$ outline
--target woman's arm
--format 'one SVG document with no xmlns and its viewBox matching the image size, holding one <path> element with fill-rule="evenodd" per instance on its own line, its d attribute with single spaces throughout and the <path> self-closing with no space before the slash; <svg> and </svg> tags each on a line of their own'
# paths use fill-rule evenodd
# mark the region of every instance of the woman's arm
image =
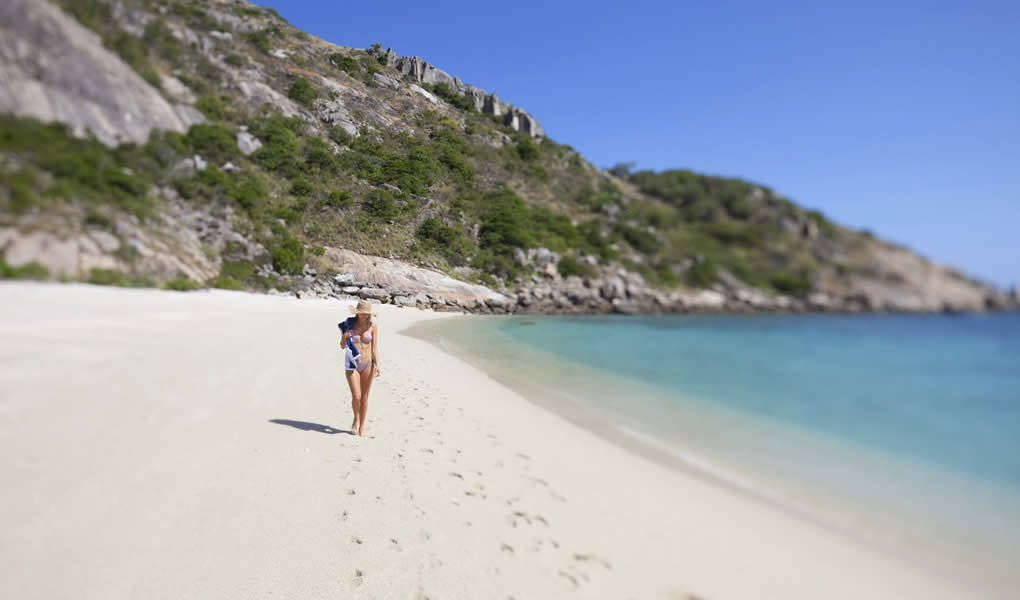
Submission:
<svg viewBox="0 0 1020 600">
<path fill-rule="evenodd" d="M 347 344 L 348 338 L 352 335 L 350 331 L 344 331 L 342 335 L 342 337 L 340 347 L 341 349 L 345 349 Z"/>
<path fill-rule="evenodd" d="M 372 350 L 371 348 L 373 364 L 375 372 L 375 376 L 379 376 L 380 374 L 378 354 L 378 330 L 376 325 L 371 326 L 373 330 L 372 339 Z"/>
</svg>

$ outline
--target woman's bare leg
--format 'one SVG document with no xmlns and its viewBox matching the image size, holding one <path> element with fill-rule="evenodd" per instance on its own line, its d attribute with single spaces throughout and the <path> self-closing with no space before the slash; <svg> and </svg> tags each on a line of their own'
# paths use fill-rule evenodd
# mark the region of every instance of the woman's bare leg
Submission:
<svg viewBox="0 0 1020 600">
<path fill-rule="evenodd" d="M 363 431 L 367 416 L 368 400 L 370 391 L 374 378 L 374 366 L 370 365 L 360 375 L 360 387 L 361 391 L 360 398 L 360 409 L 359 413 L 360 419 L 360 425 L 358 430 L 358 434 L 363 436 Z"/>
<path fill-rule="evenodd" d="M 359 421 L 359 416 L 362 399 L 360 373 L 354 370 L 347 370 L 345 373 L 351 394 L 352 402 L 352 409 L 354 417 L 350 430 L 352 434 L 357 433 Z"/>
</svg>

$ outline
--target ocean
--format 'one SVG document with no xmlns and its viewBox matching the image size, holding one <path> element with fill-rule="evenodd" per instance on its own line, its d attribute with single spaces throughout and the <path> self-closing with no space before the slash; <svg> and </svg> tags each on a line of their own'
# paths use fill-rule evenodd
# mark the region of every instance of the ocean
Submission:
<svg viewBox="0 0 1020 600">
<path fill-rule="evenodd" d="M 750 495 L 933 570 L 1004 597 L 1020 588 L 1020 426 L 1020 315 L 688 316 L 470 317 L 426 322 L 409 331 L 480 367 L 531 400 L 634 451 Z"/>
</svg>

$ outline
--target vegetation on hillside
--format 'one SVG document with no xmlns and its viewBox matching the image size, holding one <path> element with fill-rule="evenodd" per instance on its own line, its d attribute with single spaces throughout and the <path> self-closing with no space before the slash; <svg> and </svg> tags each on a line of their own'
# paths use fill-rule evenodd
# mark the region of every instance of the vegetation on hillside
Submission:
<svg viewBox="0 0 1020 600">
<path fill-rule="evenodd" d="M 509 284 L 530 270 L 514 261 L 514 250 L 545 247 L 564 255 L 558 267 L 562 276 L 595 276 L 593 264 L 622 264 L 658 286 L 708 286 L 733 279 L 788 295 L 807 293 L 821 266 L 800 228 L 804 222 L 814 223 L 823 239 L 840 233 L 821 213 L 806 212 L 767 188 L 737 179 L 708 176 L 682 170 L 632 172 L 621 165 L 606 175 L 591 167 L 571 147 L 512 131 L 499 119 L 476 111 L 471 100 L 443 84 L 427 86 L 446 106 L 409 108 L 407 127 L 384 127 L 353 110 L 361 128 L 355 136 L 343 128 L 234 101 L 221 66 L 259 68 L 268 82 L 309 112 L 334 95 L 312 73 L 339 79 L 349 76 L 368 86 L 376 86 L 373 74 L 382 72 L 399 81 L 401 75 L 368 51 L 310 45 L 308 37 L 290 27 L 272 10 L 246 6 L 231 7 L 236 15 L 259 20 L 262 28 L 216 44 L 220 67 L 194 46 L 177 41 L 171 26 L 206 31 L 220 27 L 203 1 L 173 1 L 138 37 L 119 29 L 105 0 L 61 0 L 63 8 L 93 30 L 137 72 L 158 87 L 160 75 L 173 73 L 199 96 L 195 105 L 209 120 L 182 135 L 158 133 L 143 147 L 124 146 L 111 150 L 92 140 L 78 140 L 59 126 L 0 116 L 0 155 L 17 159 L 1 161 L 0 207 L 15 214 L 56 202 L 85 202 L 100 222 L 111 209 L 150 218 L 159 208 L 152 186 L 172 186 L 187 202 L 230 204 L 249 219 L 251 236 L 267 248 L 277 273 L 295 274 L 327 245 L 459 269 L 483 282 Z M 257 276 L 256 266 L 241 259 L 223 260 L 221 274 L 206 284 L 229 289 L 280 284 Z M 264 144 L 256 153 L 244 157 L 234 140 L 242 126 Z M 180 162 L 197 154 L 210 163 L 206 169 L 179 169 Z M 290 67 L 267 53 L 282 46 L 291 50 Z M 239 169 L 234 173 L 219 169 L 228 160 Z M 139 0 L 133 4 L 152 10 L 156 3 Z M 175 290 L 192 285 L 178 280 Z M 370 93 L 388 93 L 377 86 Z"/>
</svg>

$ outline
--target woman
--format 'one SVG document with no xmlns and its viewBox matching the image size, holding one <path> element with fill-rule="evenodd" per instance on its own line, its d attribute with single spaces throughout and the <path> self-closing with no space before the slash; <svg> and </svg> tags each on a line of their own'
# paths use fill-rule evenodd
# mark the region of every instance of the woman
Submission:
<svg viewBox="0 0 1020 600">
<path fill-rule="evenodd" d="M 363 436 L 367 411 L 368 397 L 374 377 L 380 375 L 378 355 L 378 334 L 376 325 L 372 321 L 372 305 L 366 300 L 362 300 L 350 308 L 354 316 L 339 324 L 343 333 L 340 347 L 345 350 L 345 364 L 346 376 L 351 393 L 354 420 L 352 421 L 351 432 Z"/>
</svg>

